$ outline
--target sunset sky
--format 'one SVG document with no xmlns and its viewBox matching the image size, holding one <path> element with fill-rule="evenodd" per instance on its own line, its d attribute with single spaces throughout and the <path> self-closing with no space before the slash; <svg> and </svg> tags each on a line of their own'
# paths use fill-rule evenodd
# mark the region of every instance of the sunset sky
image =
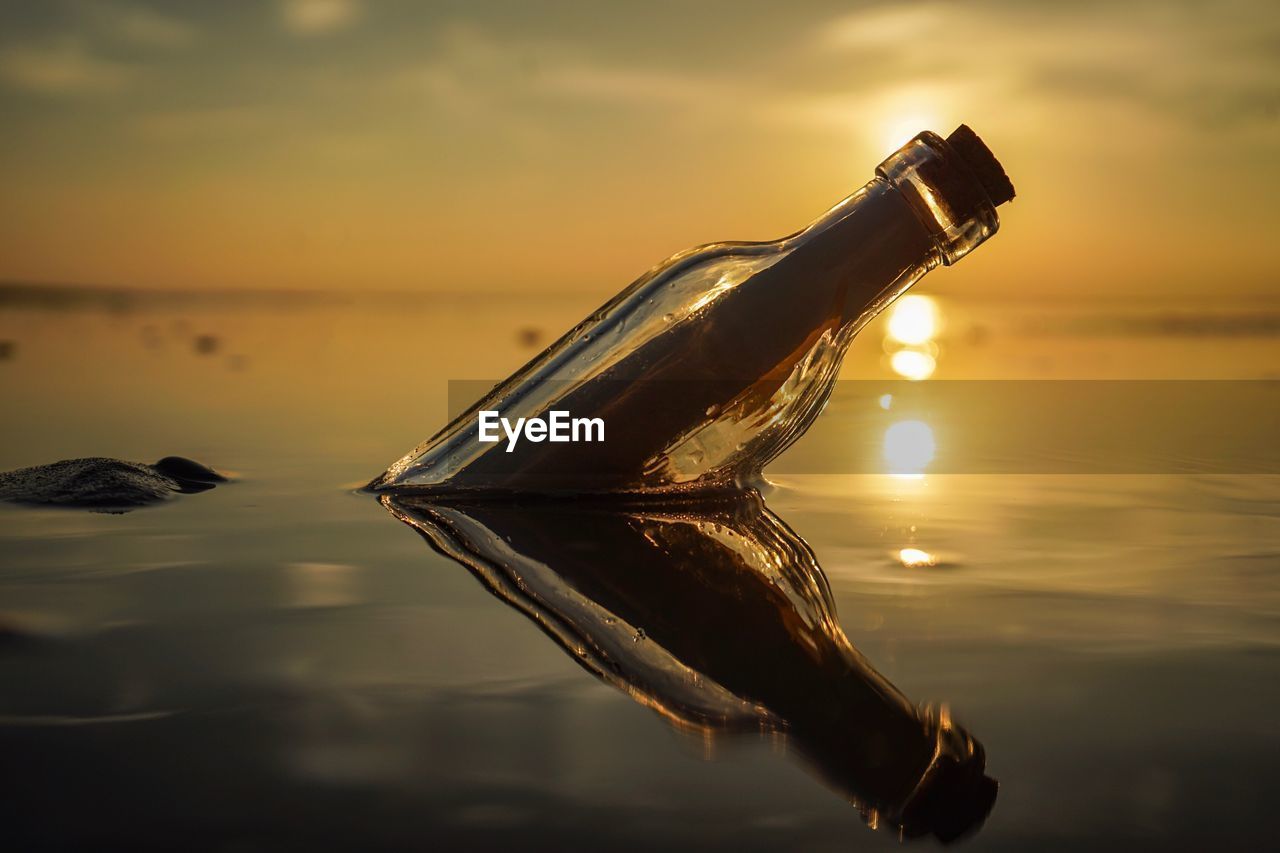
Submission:
<svg viewBox="0 0 1280 853">
<path fill-rule="evenodd" d="M 972 124 L 1004 162 L 1020 196 L 1002 211 L 1004 234 L 955 270 L 945 285 L 976 293 L 1114 296 L 1260 295 L 1277 292 L 1280 177 L 1280 5 L 1273 2 L 922 3 L 752 2 L 442 2 L 307 0 L 249 3 L 50 0 L 0 5 L 0 279 L 163 288 L 293 288 L 614 292 L 661 258 L 691 245 L 722 239 L 771 239 L 798 229 L 869 178 L 880 159 L 917 131 Z"/>
</svg>

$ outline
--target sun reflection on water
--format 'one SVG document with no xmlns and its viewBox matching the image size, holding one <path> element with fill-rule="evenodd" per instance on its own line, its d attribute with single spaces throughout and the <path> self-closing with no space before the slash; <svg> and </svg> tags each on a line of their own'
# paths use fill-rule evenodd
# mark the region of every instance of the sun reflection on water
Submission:
<svg viewBox="0 0 1280 853">
<path fill-rule="evenodd" d="M 903 548 L 898 553 L 899 560 L 905 568 L 910 568 L 931 567 L 936 565 L 936 559 L 933 554 L 917 548 Z"/>
<path fill-rule="evenodd" d="M 938 326 L 938 313 L 935 301 L 927 296 L 913 294 L 901 297 L 894 305 L 888 321 L 887 332 L 889 337 L 903 344 L 917 346 L 925 344 L 935 337 Z"/>
<path fill-rule="evenodd" d="M 885 339 L 885 350 L 889 355 L 889 366 L 898 375 L 910 380 L 919 381 L 931 377 L 937 366 L 938 347 L 934 341 L 939 333 L 941 316 L 935 300 L 927 296 L 912 294 L 901 297 L 894 303 L 887 320 Z"/>
<path fill-rule="evenodd" d="M 936 359 L 929 353 L 914 349 L 905 349 L 895 352 L 891 357 L 890 364 L 894 371 L 905 378 L 916 381 L 927 379 L 933 374 L 936 368 Z"/>
<path fill-rule="evenodd" d="M 932 429 L 927 423 L 917 420 L 896 421 L 885 433 L 883 449 L 884 458 L 889 466 L 889 472 L 893 474 L 919 476 L 933 459 L 936 451 L 936 445 Z"/>
<path fill-rule="evenodd" d="M 941 316 L 936 301 L 927 296 L 913 294 L 902 297 L 895 302 L 887 319 L 884 345 L 889 357 L 889 367 L 900 376 L 913 381 L 922 381 L 932 376 L 936 368 L 939 350 L 934 340 L 941 326 Z M 890 474 L 899 478 L 922 478 L 936 451 L 936 444 L 932 428 L 922 420 L 902 420 L 891 425 L 884 435 L 883 452 Z M 888 410 L 893 402 L 892 395 L 885 394 L 879 400 L 881 409 Z"/>
</svg>

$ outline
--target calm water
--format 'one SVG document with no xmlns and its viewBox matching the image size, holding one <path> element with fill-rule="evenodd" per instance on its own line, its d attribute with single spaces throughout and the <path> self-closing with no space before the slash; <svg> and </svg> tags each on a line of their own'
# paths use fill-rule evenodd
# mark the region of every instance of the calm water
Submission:
<svg viewBox="0 0 1280 853">
<path fill-rule="evenodd" d="M 585 667 L 526 614 L 504 602 L 357 487 L 445 422 L 449 380 L 502 377 L 595 305 L 579 298 L 492 302 L 455 298 L 306 305 L 265 300 L 0 306 L 0 386 L 5 404 L 0 470 L 90 454 L 143 460 L 181 453 L 236 475 L 228 486 L 122 516 L 0 506 L 0 829 L 16 850 L 49 847 L 229 849 L 494 847 L 545 848 L 839 850 L 897 848 L 895 833 L 867 828 L 857 808 L 786 737 L 682 726 Z M 1280 694 L 1280 477 L 1274 475 L 928 474 L 922 476 L 780 474 L 766 497 L 769 510 L 813 551 L 844 633 L 871 666 L 914 704 L 940 706 L 981 743 L 1000 792 L 985 825 L 960 843 L 972 850 L 1270 847 Z M 935 378 L 1275 379 L 1280 366 L 1279 332 L 1262 308 L 1195 324 L 1196 306 L 1004 306 L 944 302 Z M 838 401 L 796 454 L 839 440 L 880 451 L 885 431 Z M 845 375 L 888 378 L 881 323 L 856 341 Z M 684 616 L 690 637 L 732 645 L 732 622 Z M 572 555 L 600 547 L 598 529 L 559 531 L 556 544 Z M 935 423 L 936 463 L 957 444 Z M 905 548 L 925 551 L 933 565 L 904 566 Z M 1226 421 L 1275 415 L 1274 411 L 1221 412 Z"/>
</svg>

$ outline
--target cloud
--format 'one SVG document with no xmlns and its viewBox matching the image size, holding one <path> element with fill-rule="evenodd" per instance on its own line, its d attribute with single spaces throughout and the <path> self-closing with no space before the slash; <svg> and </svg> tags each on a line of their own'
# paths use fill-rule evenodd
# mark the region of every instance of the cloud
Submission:
<svg viewBox="0 0 1280 853">
<path fill-rule="evenodd" d="M 117 91 L 134 78 L 136 70 L 129 65 L 91 55 L 77 40 L 64 40 L 42 46 L 17 45 L 0 51 L 0 80 L 15 89 L 48 94 L 84 94 Z"/>
<path fill-rule="evenodd" d="M 999 7 L 961 7 L 928 2 L 866 9 L 833 17 L 812 34 L 813 53 L 828 62 L 844 61 L 846 77 L 856 75 L 861 88 L 873 77 L 883 90 L 939 87 L 958 84 L 972 103 L 998 103 L 1000 98 L 1017 110 L 1050 102 L 1065 110 L 1086 109 L 1137 112 L 1165 127 L 1196 125 L 1211 127 L 1226 123 L 1263 124 L 1275 114 L 1280 97 L 1274 81 L 1280 68 L 1274 48 L 1280 38 L 1280 15 L 1260 16 L 1248 2 L 1228 2 L 1211 13 L 1195 5 L 1147 2 L 1100 5 L 1083 14 L 1048 6 L 1007 16 Z M 830 113 L 819 101 L 811 114 Z"/>
<path fill-rule="evenodd" d="M 947 10 L 932 4 L 919 4 L 873 8 L 841 15 L 827 22 L 817 35 L 817 46 L 838 50 L 876 48 L 886 45 L 900 45 L 937 33 L 943 25 Z"/>
<path fill-rule="evenodd" d="M 353 0 L 284 0 L 281 10 L 284 26 L 292 33 L 302 36 L 322 35 L 347 27 L 359 17 L 362 8 Z"/>
<path fill-rule="evenodd" d="M 726 86 L 712 79 L 690 75 L 640 69 L 616 68 L 582 65 L 569 65 L 564 67 L 553 69 L 539 76 L 539 83 L 546 91 L 579 98 L 630 104 L 648 104 L 697 107 L 720 104 L 727 97 L 740 94 L 735 88 Z"/>
<path fill-rule="evenodd" d="M 718 109 L 744 93 L 741 87 L 715 77 L 595 60 L 577 46 L 552 40 L 500 38 L 487 31 L 470 26 L 451 25 L 436 32 L 430 61 L 415 63 L 396 72 L 396 79 L 413 86 L 435 105 L 454 112 L 511 111 L 537 110 L 552 105 L 578 104 L 595 108 L 599 104 L 690 111 Z"/>
<path fill-rule="evenodd" d="M 278 125 L 288 121 L 278 111 L 248 106 L 185 108 L 145 112 L 132 119 L 132 128 L 138 137 L 161 142 L 218 139 L 262 133 L 273 124 Z"/>
<path fill-rule="evenodd" d="M 193 40 L 196 32 L 191 25 L 179 19 L 160 14 L 147 8 L 136 6 L 103 6 L 93 7 L 101 25 L 102 30 L 121 40 L 141 46 L 171 49 L 185 46 Z"/>
</svg>

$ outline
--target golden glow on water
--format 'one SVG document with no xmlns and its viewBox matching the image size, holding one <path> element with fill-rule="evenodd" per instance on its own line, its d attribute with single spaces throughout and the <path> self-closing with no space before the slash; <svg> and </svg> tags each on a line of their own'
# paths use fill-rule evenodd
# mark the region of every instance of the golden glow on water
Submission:
<svg viewBox="0 0 1280 853">
<path fill-rule="evenodd" d="M 936 450 L 936 445 L 932 429 L 928 424 L 918 420 L 908 420 L 895 423 L 886 430 L 883 443 L 883 454 L 891 474 L 920 475 L 934 458 Z"/>
<path fill-rule="evenodd" d="M 0 338 L 14 345 L 1 367 L 13 436 L 0 469 L 95 452 L 143 460 L 174 452 L 246 472 L 234 485 L 120 517 L 7 509 L 11 581 L 4 587 L 4 609 L 14 625 L 36 627 L 41 659 L 30 682 L 75 684 L 86 654 L 103 661 L 103 719 L 138 719 L 182 707 L 156 724 L 222 718 L 223 696 L 253 710 L 263 695 L 302 696 L 300 708 L 359 706 L 341 725 L 294 725 L 285 754 L 275 740 L 192 760 L 235 770 L 251 785 L 276 785 L 280 759 L 299 756 L 297 783 L 329 792 L 340 777 L 399 803 L 405 790 L 433 789 L 470 772 L 476 739 L 498 731 L 502 747 L 485 754 L 502 773 L 533 781 L 554 764 L 553 785 L 582 780 L 571 801 L 590 803 L 605 767 L 628 767 L 628 783 L 648 792 L 679 790 L 689 759 L 668 754 L 667 726 L 636 718 L 630 700 L 612 699 L 550 642 L 528 642 L 529 624 L 495 601 L 446 557 L 406 544 L 380 508 L 341 489 L 447 418 L 448 379 L 501 377 L 530 356 L 515 334 L 524 327 L 555 335 L 595 306 L 552 297 L 476 301 L 460 297 L 382 309 L 346 306 L 295 312 L 185 306 L 118 312 L 8 310 L 0 313 Z M 1267 683 L 1269 661 L 1249 650 L 1275 645 L 1274 590 L 1260 579 L 1277 547 L 1276 478 L 947 473 L 965 469 L 965 436 L 944 408 L 913 414 L 911 393 L 894 392 L 886 413 L 875 398 L 894 387 L 875 333 L 850 351 L 850 372 L 877 391 L 836 401 L 795 449 L 856 452 L 876 474 L 769 473 L 786 522 L 803 531 L 828 576 L 837 611 L 871 662 L 911 675 L 908 694 L 951 698 L 990 745 L 994 775 L 1009 778 L 1007 745 L 1021 716 L 1057 713 L 1062 692 L 1040 689 L 1060 677 L 1079 687 L 1079 726 L 1043 728 L 1045 753 L 1070 759 L 1026 766 L 1006 788 L 1056 819 L 1060 774 L 1087 773 L 1095 759 L 1080 739 L 1137 767 L 1175 760 L 1216 775 L 1237 772 L 1240 753 L 1228 739 L 1219 759 L 1198 742 L 1223 742 L 1223 695 Z M 1040 335 L 1021 333 L 1041 306 L 976 304 L 954 294 L 945 300 L 947 378 L 1030 379 L 1253 378 L 1275 360 L 1276 337 Z M 814 798 L 805 815 L 844 806 L 795 768 L 739 760 L 699 768 L 712 781 L 678 803 L 689 823 L 724 810 L 723 788 L 746 792 L 748 807 L 771 808 L 781 770 Z M 938 449 L 928 475 L 889 477 L 878 453 L 889 425 L 916 417 L 930 424 Z M 168 756 L 139 752 L 145 732 L 96 754 L 82 773 L 107 778 L 122 765 L 164 769 Z M 1123 778 L 1078 806 L 1129 802 L 1133 781 Z M 834 811 L 832 845 L 848 841 L 856 818 Z M 905 566 L 901 554 L 909 545 L 933 555 L 937 568 Z M 1240 721 L 1242 744 L 1269 723 L 1263 709 Z M 287 707 L 268 702 L 266 715 L 232 722 L 270 728 Z M 1008 841 L 1000 804 L 981 838 Z M 38 685 L 9 703 L 62 702 Z M 1147 691 L 1134 675 L 1144 655 L 1157 660 Z M 1122 683 L 1134 715 L 1107 714 Z M 138 643 L 175 650 L 176 658 L 132 654 Z M 1148 808 L 1131 823 L 1108 827 L 1149 833 Z M 1022 677 L 1035 655 L 1044 655 L 1043 679 Z M 196 348 L 201 334 L 222 341 L 215 354 Z M 51 756 L 77 756 L 77 746 L 50 743 Z M 989 331 L 980 342 L 966 333 L 976 316 Z M 175 663 L 188 666 L 192 679 L 165 678 Z M 209 729 L 171 730 L 197 744 Z M 1169 681 L 1164 662 L 1197 676 Z M 1160 304 L 1144 309 L 1157 318 L 1183 308 Z M 216 628 L 222 642 L 205 646 L 206 628 Z M 421 719 L 441 737 L 423 739 Z"/>
<path fill-rule="evenodd" d="M 936 559 L 933 554 L 917 548 L 903 548 L 898 553 L 898 558 L 904 567 L 909 568 L 931 567 L 936 565 Z"/>
<path fill-rule="evenodd" d="M 930 353 L 915 349 L 905 349 L 894 352 L 890 359 L 890 364 L 893 370 L 901 376 L 907 379 L 917 381 L 928 379 L 936 371 L 936 359 Z"/>
<path fill-rule="evenodd" d="M 928 296 L 912 294 L 900 298 L 894 303 L 887 320 L 884 341 L 885 351 L 889 353 L 889 366 L 897 375 L 912 381 L 922 381 L 931 377 L 936 369 L 939 350 L 934 341 L 940 327 L 940 313 L 936 301 Z M 934 459 L 936 444 L 931 426 L 920 420 L 906 420 L 894 423 L 885 433 L 883 445 L 884 458 L 889 467 L 889 473 L 897 478 L 923 479 L 924 469 Z M 893 403 L 892 395 L 886 394 L 879 399 L 881 409 L 888 411 Z"/>
</svg>

